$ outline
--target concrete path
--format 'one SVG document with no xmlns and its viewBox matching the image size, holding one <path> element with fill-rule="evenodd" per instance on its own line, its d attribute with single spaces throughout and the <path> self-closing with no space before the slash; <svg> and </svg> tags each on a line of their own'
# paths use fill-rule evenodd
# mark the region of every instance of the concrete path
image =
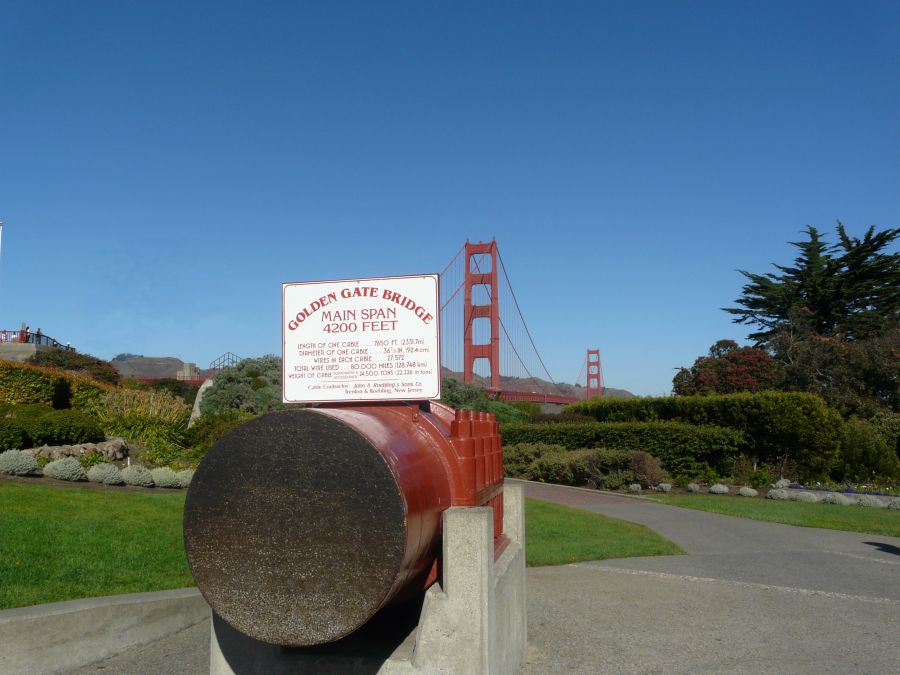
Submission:
<svg viewBox="0 0 900 675">
<path fill-rule="evenodd" d="M 644 524 L 680 545 L 687 555 L 615 560 L 527 570 L 529 638 L 522 672 L 528 675 L 559 673 L 740 673 L 755 671 L 794 673 L 900 673 L 900 538 L 793 527 L 694 511 L 595 491 L 528 483 L 525 495 Z M 209 628 L 208 621 L 158 643 L 139 648 L 77 672 L 81 674 L 205 673 L 208 668 Z"/>
<path fill-rule="evenodd" d="M 792 673 L 900 673 L 900 538 L 779 525 L 667 506 L 643 500 L 578 489 L 527 483 L 525 496 L 564 504 L 645 525 L 680 545 L 687 555 L 623 559 L 528 570 L 529 639 L 523 673 L 709 673 L 765 671 Z"/>
</svg>

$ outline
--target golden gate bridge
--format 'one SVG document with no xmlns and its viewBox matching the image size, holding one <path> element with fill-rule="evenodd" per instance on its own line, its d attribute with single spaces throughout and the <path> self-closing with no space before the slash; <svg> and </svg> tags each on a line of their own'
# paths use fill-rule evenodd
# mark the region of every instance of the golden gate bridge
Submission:
<svg viewBox="0 0 900 675">
<path fill-rule="evenodd" d="M 483 387 L 492 395 L 508 401 L 528 401 L 542 403 L 570 403 L 581 399 L 603 396 L 603 383 L 599 349 L 588 349 L 576 381 L 579 386 L 556 383 L 535 344 L 516 297 L 496 241 L 485 243 L 464 243 L 441 273 L 441 348 L 443 377 L 450 377 Z"/>
</svg>

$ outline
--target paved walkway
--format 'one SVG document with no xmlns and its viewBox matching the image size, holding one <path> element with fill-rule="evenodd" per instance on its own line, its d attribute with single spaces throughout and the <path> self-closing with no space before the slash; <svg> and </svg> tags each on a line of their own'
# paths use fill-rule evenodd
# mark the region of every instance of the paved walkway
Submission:
<svg viewBox="0 0 900 675">
<path fill-rule="evenodd" d="M 899 673 L 900 664 L 900 538 L 802 528 L 704 513 L 596 491 L 528 483 L 525 494 L 646 525 L 680 545 L 687 555 L 628 559 L 529 569 L 527 578 L 529 637 L 522 672 L 528 675 L 551 673 L 740 673 L 755 671 L 798 673 Z M 205 673 L 208 668 L 209 628 L 207 623 L 77 672 L 83 674 Z"/>
<path fill-rule="evenodd" d="M 763 671 L 798 673 L 900 673 L 900 538 L 788 526 L 683 509 L 643 500 L 579 489 L 527 483 L 526 495 L 646 525 L 679 545 L 687 555 L 623 559 L 528 570 L 529 642 L 523 672 L 531 674 L 574 672 L 668 673 L 672 672 L 709 673 Z"/>
</svg>

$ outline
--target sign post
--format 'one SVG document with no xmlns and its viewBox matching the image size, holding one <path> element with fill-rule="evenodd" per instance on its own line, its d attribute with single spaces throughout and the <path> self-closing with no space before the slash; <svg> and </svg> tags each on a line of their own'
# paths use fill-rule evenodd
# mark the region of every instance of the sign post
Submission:
<svg viewBox="0 0 900 675">
<path fill-rule="evenodd" d="M 420 400 L 439 399 L 441 385 L 439 309 L 439 278 L 437 274 L 293 283 L 282 284 L 282 310 L 283 402 L 290 403 Z"/>
</svg>

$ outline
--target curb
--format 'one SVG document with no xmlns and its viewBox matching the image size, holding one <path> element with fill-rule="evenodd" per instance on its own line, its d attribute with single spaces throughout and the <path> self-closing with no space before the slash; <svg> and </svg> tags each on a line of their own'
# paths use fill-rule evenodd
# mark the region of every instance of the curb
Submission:
<svg viewBox="0 0 900 675">
<path fill-rule="evenodd" d="M 108 658 L 131 647 L 149 643 L 202 621 L 209 616 L 209 607 L 195 587 L 150 593 L 140 593 L 75 600 L 0 611 L 0 673 L 56 673 L 81 667 Z"/>
</svg>

